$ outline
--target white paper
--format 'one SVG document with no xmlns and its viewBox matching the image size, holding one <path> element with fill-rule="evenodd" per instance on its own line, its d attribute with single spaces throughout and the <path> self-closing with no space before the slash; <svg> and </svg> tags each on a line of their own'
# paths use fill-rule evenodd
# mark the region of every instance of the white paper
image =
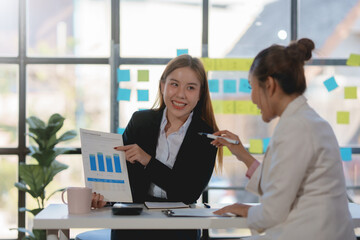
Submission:
<svg viewBox="0 0 360 240">
<path fill-rule="evenodd" d="M 114 147 L 123 145 L 122 135 L 118 134 L 95 131 L 83 129 L 80 129 L 81 147 L 83 162 L 85 185 L 90 188 L 92 188 L 92 191 L 103 195 L 105 201 L 122 202 L 132 202 L 132 198 L 129 181 L 124 152 L 114 150 Z"/>
<path fill-rule="evenodd" d="M 187 205 L 182 202 L 145 202 L 146 207 L 149 209 L 166 209 L 183 208 L 189 208 L 189 205 Z"/>
</svg>

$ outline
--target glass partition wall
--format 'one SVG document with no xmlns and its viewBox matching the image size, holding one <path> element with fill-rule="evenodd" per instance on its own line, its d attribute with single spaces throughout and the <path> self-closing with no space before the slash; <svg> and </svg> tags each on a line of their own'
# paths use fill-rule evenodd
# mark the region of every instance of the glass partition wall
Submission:
<svg viewBox="0 0 360 240">
<path fill-rule="evenodd" d="M 290 0 L 231 1 L 211 0 L 140 0 L 1 0 L 0 5 L 0 159 L 2 167 L 0 171 L 0 239 L 21 239 L 23 235 L 10 228 L 32 227 L 32 217 L 18 211 L 19 206 L 31 208 L 36 204 L 13 186 L 18 180 L 18 167 L 20 163 L 33 161 L 28 155 L 29 140 L 27 136 L 26 117 L 36 116 L 45 121 L 54 113 L 59 113 L 65 117 L 64 130 L 84 128 L 101 131 L 122 133 L 134 111 L 151 108 L 155 100 L 158 88 L 158 80 L 168 61 L 182 52 L 201 58 L 253 58 L 258 51 L 272 44 L 287 44 L 291 41 L 304 37 L 312 38 L 316 45 L 314 59 L 305 66 L 308 88 L 305 94 L 311 106 L 332 125 L 342 149 L 350 150 L 343 163 L 349 197 L 352 201 L 360 202 L 358 167 L 360 163 L 360 106 L 359 102 L 360 72 L 359 66 L 347 66 L 346 62 L 350 54 L 360 54 L 360 2 L 356 0 Z M 247 79 L 248 71 L 209 71 L 208 76 L 212 100 L 219 127 L 236 132 L 249 149 L 254 140 L 265 141 L 271 137 L 276 121 L 269 124 L 263 123 L 259 114 L 224 110 L 230 104 L 249 104 L 250 93 L 241 91 L 240 81 Z M 257 197 L 245 191 L 245 167 L 225 149 L 223 172 L 214 173 L 207 189 L 199 201 L 213 203 L 258 202 Z M 73 147 L 77 150 L 56 159 L 70 166 L 53 180 L 49 188 L 56 189 L 72 185 L 84 185 L 79 135 L 74 140 L 66 142 L 58 147 Z M 249 231 L 242 229 L 203 230 L 204 238 L 228 238 L 250 235 Z M 331 91 L 327 90 L 323 82 L 328 79 L 336 81 L 338 87 Z M 48 203 L 60 203 L 59 195 L 55 194 Z M 255 155 L 261 162 L 264 150 Z"/>
</svg>

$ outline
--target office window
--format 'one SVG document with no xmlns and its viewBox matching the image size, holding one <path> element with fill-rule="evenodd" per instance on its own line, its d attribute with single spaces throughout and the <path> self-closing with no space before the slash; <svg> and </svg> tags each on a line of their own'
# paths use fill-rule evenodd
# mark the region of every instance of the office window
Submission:
<svg viewBox="0 0 360 240">
<path fill-rule="evenodd" d="M 46 122 L 53 113 L 58 113 L 66 118 L 62 131 L 69 130 L 79 130 L 79 128 L 85 128 L 103 131 L 110 131 L 110 76 L 109 65 L 29 65 L 27 69 L 28 82 L 27 89 L 27 116 L 36 116 Z M 80 136 L 78 135 L 74 140 L 62 143 L 74 147 L 80 147 Z"/>
<path fill-rule="evenodd" d="M 182 1 L 125 1 L 121 0 L 120 9 L 120 57 L 175 57 L 177 53 L 177 49 L 187 49 L 190 55 L 201 57 L 202 7 L 202 1 L 198 0 Z"/>
<path fill-rule="evenodd" d="M 290 1 L 283 0 L 277 1 L 262 0 L 260 1 L 221 1 L 209 0 L 210 7 L 209 12 L 209 57 L 216 58 L 252 58 L 262 49 L 272 44 L 288 44 L 290 40 Z"/>
<path fill-rule="evenodd" d="M 0 64 L 0 136 L 0 147 L 16 147 L 18 142 L 17 133 L 18 135 L 18 110 L 19 112 L 18 103 L 18 99 L 19 95 L 18 90 L 18 65 Z"/>
<path fill-rule="evenodd" d="M 358 11 L 360 7 L 359 1 L 355 0 L 338 1 L 334 0 L 325 1 L 317 0 L 299 0 L 299 38 L 306 37 L 311 38 L 315 43 L 317 48 L 316 57 L 321 58 L 348 58 L 351 53 L 359 53 L 360 49 L 359 41 L 360 23 L 358 15 Z"/>
<path fill-rule="evenodd" d="M 18 43 L 19 39 L 18 26 L 18 0 L 2 0 L 0 3 L 0 37 L 1 35 L 0 42 L 0 56 L 18 56 Z"/>
<path fill-rule="evenodd" d="M 14 230 L 10 230 L 10 228 L 17 228 L 17 215 L 18 207 L 17 202 L 18 196 L 18 192 L 14 185 L 17 180 L 18 173 L 17 169 L 18 157 L 11 155 L 0 155 L 0 166 L 1 164 L 0 173 L 1 178 L 0 185 L 0 235 L 2 239 L 15 239 L 17 236 L 17 231 Z"/>
<path fill-rule="evenodd" d="M 50 57 L 62 57 L 66 56 L 71 57 L 108 57 L 110 52 L 110 0 L 101 0 L 97 1 L 87 0 L 64 0 L 60 1 L 54 0 L 32 0 L 28 2 L 28 20 L 28 56 Z"/>
</svg>

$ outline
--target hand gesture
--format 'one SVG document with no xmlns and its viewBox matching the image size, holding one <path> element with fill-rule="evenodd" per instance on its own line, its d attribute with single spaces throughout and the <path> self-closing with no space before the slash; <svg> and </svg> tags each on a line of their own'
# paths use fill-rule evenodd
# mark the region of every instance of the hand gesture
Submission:
<svg viewBox="0 0 360 240">
<path fill-rule="evenodd" d="M 151 156 L 148 154 L 141 148 L 136 144 L 130 144 L 132 145 L 120 146 L 116 147 L 113 149 L 120 151 L 124 151 L 125 153 L 126 160 L 132 163 L 138 162 L 144 166 L 148 166 L 147 165 L 151 159 Z"/>
<path fill-rule="evenodd" d="M 104 196 L 100 194 L 98 194 L 95 192 L 92 193 L 92 198 L 91 207 L 94 208 L 101 208 L 105 206 L 107 202 L 105 201 L 104 200 Z"/>
<path fill-rule="evenodd" d="M 235 203 L 235 204 L 230 205 L 222 208 L 214 212 L 214 214 L 221 215 L 228 213 L 234 214 L 238 216 L 247 217 L 248 215 L 248 211 L 251 206 L 249 205 L 239 203 Z"/>
</svg>

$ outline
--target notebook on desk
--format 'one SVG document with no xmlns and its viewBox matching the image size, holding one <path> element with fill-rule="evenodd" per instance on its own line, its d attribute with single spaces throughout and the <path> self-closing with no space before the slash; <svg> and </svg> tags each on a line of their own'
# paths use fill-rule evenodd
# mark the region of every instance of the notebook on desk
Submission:
<svg viewBox="0 0 360 240">
<path fill-rule="evenodd" d="M 189 208 L 190 206 L 185 204 L 182 202 L 145 202 L 145 206 L 149 209 L 170 209 L 185 208 Z"/>
<path fill-rule="evenodd" d="M 108 133 L 104 132 L 81 129 L 80 130 L 81 150 L 82 154 L 84 175 L 85 183 L 86 187 L 92 188 L 92 191 L 103 195 L 105 201 L 114 202 L 132 203 L 132 197 L 124 152 L 114 150 L 114 147 L 123 145 L 123 140 L 121 134 Z"/>
</svg>

